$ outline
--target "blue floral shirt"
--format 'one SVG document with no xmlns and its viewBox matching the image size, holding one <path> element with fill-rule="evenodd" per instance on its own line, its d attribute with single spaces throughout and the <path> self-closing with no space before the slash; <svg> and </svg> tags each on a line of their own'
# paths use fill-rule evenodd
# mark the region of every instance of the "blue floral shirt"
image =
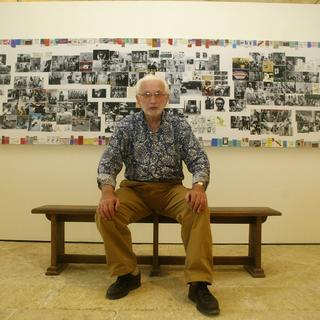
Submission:
<svg viewBox="0 0 320 320">
<path fill-rule="evenodd" d="M 157 132 L 153 133 L 145 120 L 143 110 L 132 115 L 127 116 L 118 123 L 114 132 L 99 162 L 97 182 L 99 187 L 106 184 L 116 187 L 116 177 L 121 170 L 124 163 L 125 166 L 125 178 L 129 180 L 152 182 L 153 181 L 183 180 L 182 162 L 184 162 L 193 176 L 193 183 L 201 181 L 207 185 L 209 183 L 210 171 L 210 166 L 208 158 L 192 131 L 190 126 L 186 120 L 178 116 L 169 114 L 164 111 L 162 115 L 160 126 Z"/>
</svg>

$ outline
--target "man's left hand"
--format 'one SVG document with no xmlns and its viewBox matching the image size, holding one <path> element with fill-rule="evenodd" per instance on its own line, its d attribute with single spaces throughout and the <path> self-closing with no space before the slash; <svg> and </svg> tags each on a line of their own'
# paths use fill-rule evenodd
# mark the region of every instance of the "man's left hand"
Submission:
<svg viewBox="0 0 320 320">
<path fill-rule="evenodd" d="M 193 185 L 193 188 L 189 191 L 187 192 L 186 196 L 186 200 L 190 205 L 194 213 L 199 213 L 207 207 L 207 197 L 204 189 L 203 186 L 197 185 Z"/>
</svg>

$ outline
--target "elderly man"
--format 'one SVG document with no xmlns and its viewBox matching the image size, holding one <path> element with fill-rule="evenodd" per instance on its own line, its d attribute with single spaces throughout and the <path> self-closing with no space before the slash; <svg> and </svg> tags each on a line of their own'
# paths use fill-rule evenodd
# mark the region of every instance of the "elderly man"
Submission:
<svg viewBox="0 0 320 320">
<path fill-rule="evenodd" d="M 153 75 L 148 75 L 138 81 L 136 88 L 136 96 L 137 104 L 142 110 L 137 113 L 128 116 L 118 123 L 111 139 L 101 158 L 98 169 L 98 185 L 101 190 L 101 197 L 98 207 L 96 217 L 97 226 L 103 238 L 106 252 L 107 267 L 111 276 L 117 276 L 117 280 L 107 290 L 106 297 L 110 299 L 118 299 L 124 297 L 132 290 L 140 287 L 140 272 L 137 266 L 137 260 L 132 248 L 131 234 L 127 225 L 151 213 L 175 218 L 181 225 L 181 233 L 186 253 L 185 270 L 184 274 L 186 283 L 190 285 L 188 295 L 189 299 L 195 302 L 199 311 L 209 315 L 215 315 L 219 313 L 219 307 L 218 302 L 208 289 L 206 285 L 211 284 L 213 268 L 212 261 L 212 242 L 210 226 L 210 217 L 205 190 L 209 182 L 210 171 L 208 158 L 192 132 L 188 123 L 180 117 L 167 114 L 164 109 L 169 99 L 169 86 L 163 79 Z M 181 184 L 184 177 L 182 170 L 183 161 L 193 176 L 193 181 L 191 189 L 186 188 Z M 125 163 L 125 180 L 120 183 L 120 188 L 116 189 L 116 177 L 121 169 Z"/>
</svg>

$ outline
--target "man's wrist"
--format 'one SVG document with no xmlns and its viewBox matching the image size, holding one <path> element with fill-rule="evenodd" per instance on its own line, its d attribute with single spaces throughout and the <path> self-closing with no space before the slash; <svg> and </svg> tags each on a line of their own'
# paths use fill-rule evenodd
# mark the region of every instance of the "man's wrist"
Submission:
<svg viewBox="0 0 320 320">
<path fill-rule="evenodd" d="M 206 184 L 205 183 L 201 181 L 198 181 L 194 183 L 192 187 L 194 189 L 203 190 L 204 192 L 206 188 Z"/>
<path fill-rule="evenodd" d="M 101 188 L 102 195 L 103 194 L 112 192 L 113 193 L 115 189 L 113 189 L 115 188 L 111 185 L 105 184 L 107 185 L 102 185 Z"/>
</svg>

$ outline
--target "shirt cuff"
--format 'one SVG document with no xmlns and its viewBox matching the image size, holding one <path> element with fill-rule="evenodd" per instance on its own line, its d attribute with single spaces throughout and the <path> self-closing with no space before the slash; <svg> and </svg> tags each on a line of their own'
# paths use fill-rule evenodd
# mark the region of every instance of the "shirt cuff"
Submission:
<svg viewBox="0 0 320 320">
<path fill-rule="evenodd" d="M 116 187 L 116 181 L 114 177 L 112 175 L 108 174 L 99 174 L 97 178 L 98 187 L 101 189 L 102 185 L 109 185 L 113 186 L 114 190 Z"/>
<path fill-rule="evenodd" d="M 206 190 L 209 183 L 209 179 L 208 179 L 207 175 L 199 174 L 198 175 L 194 175 L 192 180 L 192 184 L 194 184 L 198 182 L 203 182 L 204 184 L 204 189 Z"/>
</svg>

